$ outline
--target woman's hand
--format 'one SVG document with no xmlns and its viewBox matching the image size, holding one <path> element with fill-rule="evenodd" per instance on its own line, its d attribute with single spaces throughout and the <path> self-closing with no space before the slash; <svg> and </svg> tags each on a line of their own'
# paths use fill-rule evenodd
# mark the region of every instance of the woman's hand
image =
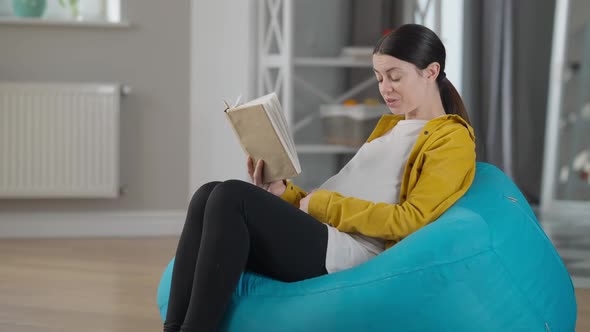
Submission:
<svg viewBox="0 0 590 332">
<path fill-rule="evenodd" d="M 262 176 L 264 167 L 264 163 L 262 159 L 259 160 L 255 166 L 252 158 L 249 155 L 247 161 L 248 172 L 252 183 L 257 186 L 277 196 L 281 196 L 285 192 L 286 188 L 286 184 L 285 180 L 274 181 L 269 183 L 262 183 Z"/>
<path fill-rule="evenodd" d="M 318 190 L 316 189 L 314 189 L 306 196 L 300 200 L 299 205 L 300 210 L 301 210 L 304 212 L 309 214 L 308 209 L 310 200 L 314 192 Z"/>
</svg>

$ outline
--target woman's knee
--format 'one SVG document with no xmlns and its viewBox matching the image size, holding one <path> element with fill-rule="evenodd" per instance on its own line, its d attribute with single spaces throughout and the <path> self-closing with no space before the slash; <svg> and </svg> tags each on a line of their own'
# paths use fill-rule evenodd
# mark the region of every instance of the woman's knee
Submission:
<svg viewBox="0 0 590 332">
<path fill-rule="evenodd" d="M 204 205 L 213 191 L 217 185 L 221 184 L 221 182 L 219 181 L 213 181 L 215 182 L 210 182 L 203 185 L 196 191 L 195 192 L 192 197 L 191 200 L 189 208 L 198 205 Z"/>
<path fill-rule="evenodd" d="M 254 186 L 250 183 L 239 180 L 228 180 L 218 184 L 214 189 L 210 196 L 211 198 L 211 203 L 217 202 L 225 206 L 226 206 L 234 202 L 241 202 L 243 199 Z"/>
<path fill-rule="evenodd" d="M 237 192 L 235 191 L 240 191 L 251 190 L 254 185 L 248 182 L 247 182 L 240 180 L 234 179 L 230 179 L 232 180 L 227 180 L 225 181 L 221 184 L 224 189 L 230 191 Z"/>
</svg>

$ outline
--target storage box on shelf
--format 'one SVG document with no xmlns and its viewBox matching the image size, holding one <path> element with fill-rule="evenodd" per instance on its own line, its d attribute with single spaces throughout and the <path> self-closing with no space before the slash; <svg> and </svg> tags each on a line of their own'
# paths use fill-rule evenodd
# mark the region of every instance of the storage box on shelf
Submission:
<svg viewBox="0 0 590 332">
<path fill-rule="evenodd" d="M 384 104 L 369 105 L 365 104 L 349 105 L 332 104 L 330 105 L 320 105 L 320 116 L 322 124 L 324 142 L 331 144 L 343 145 L 353 147 L 360 147 L 366 140 L 382 115 L 387 113 L 388 109 Z"/>
</svg>

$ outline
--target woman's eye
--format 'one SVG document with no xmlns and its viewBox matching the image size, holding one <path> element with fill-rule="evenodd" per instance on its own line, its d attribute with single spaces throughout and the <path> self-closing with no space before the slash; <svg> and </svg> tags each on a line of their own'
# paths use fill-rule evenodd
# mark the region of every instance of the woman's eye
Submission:
<svg viewBox="0 0 590 332">
<path fill-rule="evenodd" d="M 402 79 L 398 77 L 396 78 L 390 77 L 390 80 L 393 82 L 398 82 Z"/>
</svg>

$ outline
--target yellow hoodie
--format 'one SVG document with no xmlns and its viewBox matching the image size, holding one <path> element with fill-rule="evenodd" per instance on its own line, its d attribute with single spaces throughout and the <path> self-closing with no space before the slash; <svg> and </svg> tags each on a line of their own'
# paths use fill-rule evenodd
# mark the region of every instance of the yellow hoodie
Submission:
<svg viewBox="0 0 590 332">
<path fill-rule="evenodd" d="M 474 178 L 476 158 L 475 149 L 475 140 L 473 129 L 459 115 L 445 115 L 431 120 L 426 123 L 411 152 L 405 167 L 400 192 L 399 204 L 376 203 L 352 197 L 345 197 L 336 192 L 321 190 L 314 192 L 308 205 L 308 213 L 320 221 L 333 226 L 343 232 L 358 233 L 387 240 L 387 249 L 407 236 L 436 219 L 460 198 L 469 188 Z M 383 135 L 397 124 L 405 116 L 393 115 L 383 115 L 367 141 L 368 142 Z M 281 197 L 286 201 L 298 207 L 300 199 L 308 195 L 305 191 L 289 182 L 286 190 Z"/>
</svg>

